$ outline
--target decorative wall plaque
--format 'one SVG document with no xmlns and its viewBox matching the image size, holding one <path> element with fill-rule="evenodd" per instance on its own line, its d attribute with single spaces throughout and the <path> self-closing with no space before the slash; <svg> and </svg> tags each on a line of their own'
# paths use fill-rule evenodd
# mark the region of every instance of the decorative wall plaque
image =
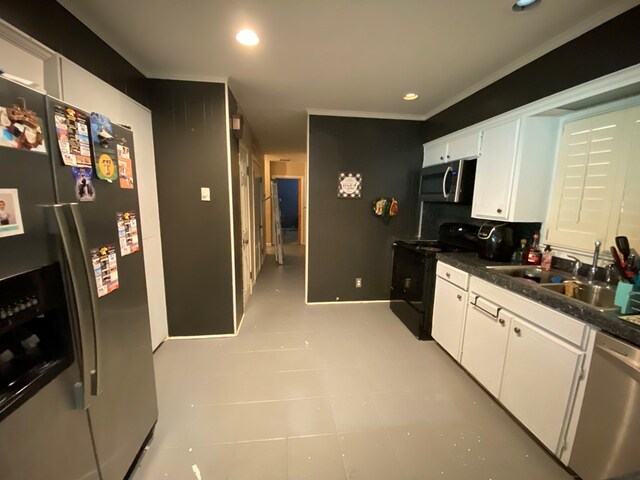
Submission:
<svg viewBox="0 0 640 480">
<path fill-rule="evenodd" d="M 362 190 L 362 173 L 340 172 L 338 176 L 338 198 L 361 198 Z"/>
</svg>

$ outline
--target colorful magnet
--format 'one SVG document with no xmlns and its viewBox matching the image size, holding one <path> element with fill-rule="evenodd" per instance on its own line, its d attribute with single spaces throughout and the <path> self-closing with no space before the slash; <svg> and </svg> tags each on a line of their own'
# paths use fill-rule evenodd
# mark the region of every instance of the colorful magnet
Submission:
<svg viewBox="0 0 640 480">
<path fill-rule="evenodd" d="M 95 188 L 92 179 L 92 168 L 72 167 L 72 172 L 74 180 L 75 195 L 78 200 L 82 202 L 95 201 Z"/>
<path fill-rule="evenodd" d="M 111 245 L 107 245 L 102 247 L 91 249 L 91 259 L 95 277 L 98 297 L 102 297 L 119 288 L 119 284 L 115 246 Z"/>
<path fill-rule="evenodd" d="M 130 155 L 130 151 L 128 147 L 118 144 L 117 148 L 118 168 L 120 187 L 126 189 L 134 189 L 133 170 L 133 163 Z"/>
</svg>

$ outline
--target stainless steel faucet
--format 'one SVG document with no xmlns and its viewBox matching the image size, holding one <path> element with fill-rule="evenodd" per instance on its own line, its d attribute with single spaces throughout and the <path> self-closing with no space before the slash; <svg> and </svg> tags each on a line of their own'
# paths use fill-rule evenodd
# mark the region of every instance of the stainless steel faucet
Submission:
<svg viewBox="0 0 640 480">
<path fill-rule="evenodd" d="M 598 267 L 597 264 L 599 258 L 601 242 L 599 241 L 595 241 L 594 246 L 594 251 L 592 265 L 588 273 L 588 277 L 587 277 L 590 282 L 594 282 L 593 281 L 597 272 Z"/>
<path fill-rule="evenodd" d="M 579 271 L 582 265 L 582 262 L 576 257 L 571 255 L 567 255 L 568 258 L 574 261 L 573 269 L 572 272 L 572 276 L 574 277 L 578 277 L 579 275 Z"/>
</svg>

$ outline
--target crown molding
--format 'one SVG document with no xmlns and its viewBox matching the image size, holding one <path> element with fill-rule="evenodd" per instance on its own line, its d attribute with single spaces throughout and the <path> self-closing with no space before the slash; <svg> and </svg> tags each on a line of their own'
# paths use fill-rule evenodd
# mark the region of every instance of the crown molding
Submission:
<svg viewBox="0 0 640 480">
<path fill-rule="evenodd" d="M 1 38 L 17 46 L 38 58 L 42 60 L 45 60 L 55 55 L 55 52 L 37 40 L 18 29 L 4 20 L 0 19 L 0 38 Z"/>
<path fill-rule="evenodd" d="M 307 115 L 327 116 L 350 117 L 361 118 L 384 119 L 398 120 L 421 121 L 427 120 L 425 115 L 407 114 L 376 112 L 357 111 L 339 110 L 309 108 L 307 108 Z"/>
<path fill-rule="evenodd" d="M 189 81 L 196 82 L 217 83 L 221 83 L 228 84 L 229 80 L 229 76 L 220 76 L 198 75 L 183 74 L 163 73 L 159 73 L 147 77 L 153 79 L 166 80 Z"/>
<path fill-rule="evenodd" d="M 423 117 L 428 119 L 497 81 L 511 73 L 557 48 L 582 35 L 632 8 L 638 5 L 638 0 L 622 0 L 614 2 L 599 12 L 553 38 L 540 45 L 523 56 L 501 68 L 485 78 L 429 111 Z"/>
</svg>

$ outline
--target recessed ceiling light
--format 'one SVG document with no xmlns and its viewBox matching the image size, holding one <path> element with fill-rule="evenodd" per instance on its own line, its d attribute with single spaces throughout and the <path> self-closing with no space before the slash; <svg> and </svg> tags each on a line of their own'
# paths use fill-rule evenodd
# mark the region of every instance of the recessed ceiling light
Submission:
<svg viewBox="0 0 640 480">
<path fill-rule="evenodd" d="M 512 7 L 513 12 L 521 12 L 527 10 L 529 10 L 535 7 L 540 4 L 542 0 L 516 0 L 516 1 Z"/>
<path fill-rule="evenodd" d="M 415 100 L 419 98 L 419 95 L 416 93 L 411 92 L 406 94 L 403 97 L 404 100 L 409 101 Z"/>
<path fill-rule="evenodd" d="M 244 45 L 251 46 L 256 46 L 259 42 L 259 38 L 257 34 L 253 31 L 249 29 L 243 29 L 235 36 L 238 42 Z"/>
</svg>

